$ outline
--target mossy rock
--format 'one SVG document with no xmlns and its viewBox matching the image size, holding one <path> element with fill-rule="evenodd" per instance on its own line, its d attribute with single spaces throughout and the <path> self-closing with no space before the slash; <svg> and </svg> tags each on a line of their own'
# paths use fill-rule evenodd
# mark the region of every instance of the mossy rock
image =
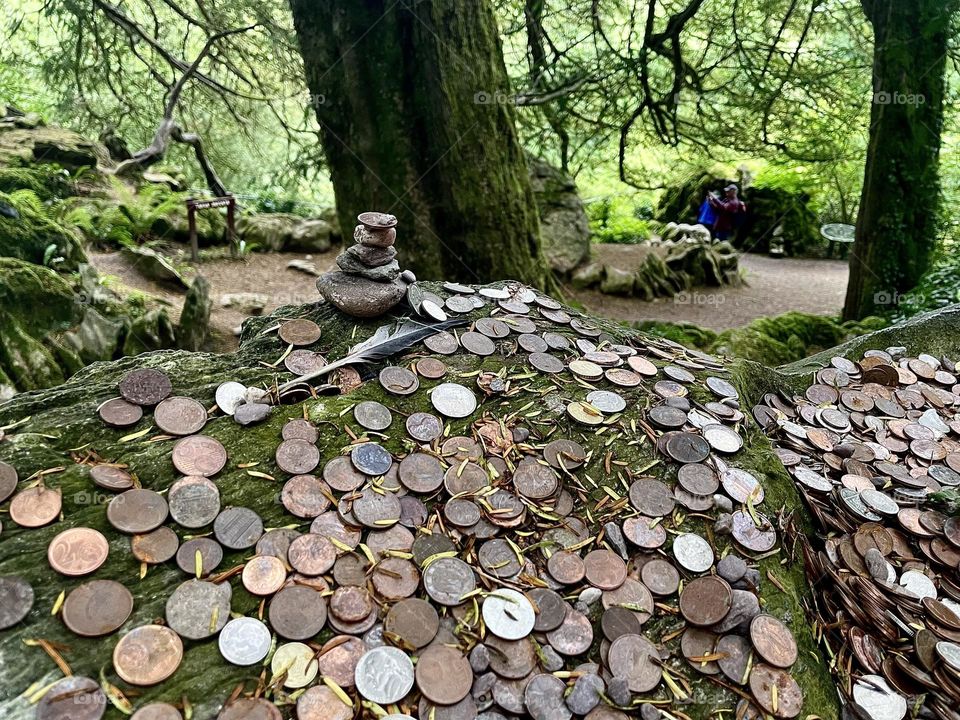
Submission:
<svg viewBox="0 0 960 720">
<path fill-rule="evenodd" d="M 80 320 L 81 311 L 72 288 L 66 280 L 51 269 L 10 257 L 0 257 L 0 306 L 11 316 L 30 328 L 32 334 L 40 337 L 52 331 L 65 330 Z"/>
<path fill-rule="evenodd" d="M 26 327 L 8 313 L 0 310 L 0 367 L 13 386 L 19 390 L 32 390 L 52 387 L 65 381 L 64 374 L 49 349 L 29 333 Z"/>
<path fill-rule="evenodd" d="M 71 168 L 106 166 L 111 163 L 106 147 L 75 132 L 61 127 L 39 124 L 32 127 L 22 127 L 0 126 L 0 159 L 7 164 L 20 164 L 49 163 Z"/>
<path fill-rule="evenodd" d="M 12 193 L 0 193 L 0 204 L 8 205 L 16 210 L 17 218 L 0 213 L 0 257 L 10 257 L 41 265 L 45 265 L 45 260 L 55 264 L 58 270 L 75 270 L 80 263 L 87 262 L 77 233 L 52 219 L 49 215 L 49 211 L 31 190 L 19 190 Z"/>
<path fill-rule="evenodd" d="M 19 190 L 28 190 L 36 194 L 41 200 L 46 201 L 65 197 L 72 193 L 72 187 L 69 181 L 69 174 L 57 165 L 47 164 L 41 164 L 27 167 L 0 167 L 0 192 L 9 193 Z"/>
</svg>

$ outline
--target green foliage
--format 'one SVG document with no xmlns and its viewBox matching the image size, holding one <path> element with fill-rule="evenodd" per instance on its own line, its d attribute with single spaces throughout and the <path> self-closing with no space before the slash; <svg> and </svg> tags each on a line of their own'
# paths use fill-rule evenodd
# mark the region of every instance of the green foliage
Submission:
<svg viewBox="0 0 960 720">
<path fill-rule="evenodd" d="M 0 167 L 0 192 L 12 193 L 18 190 L 29 190 L 42 200 L 47 201 L 67 196 L 72 193 L 69 174 L 57 166 L 48 164 L 38 164 L 28 167 Z"/>
<path fill-rule="evenodd" d="M 635 206 L 625 197 L 608 197 L 586 204 L 586 211 L 589 219 L 593 242 L 602 243 L 638 244 L 650 239 L 650 227 L 648 221 L 640 217 L 650 210 L 648 206 Z"/>
<path fill-rule="evenodd" d="M 944 245 L 931 269 L 922 277 L 918 285 L 910 292 L 896 298 L 897 302 L 893 314 L 894 319 L 899 321 L 923 312 L 940 308 L 960 301 L 960 253 L 956 252 L 960 245 L 955 241 L 948 241 Z"/>
<path fill-rule="evenodd" d="M 18 217 L 12 218 L 0 215 L 0 257 L 13 257 L 43 266 L 50 245 L 55 247 L 55 255 L 63 258 L 62 269 L 71 270 L 76 268 L 79 263 L 85 261 L 85 256 L 77 236 L 73 230 L 51 218 L 48 210 L 34 190 L 24 189 L 7 194 L 0 192 L 0 202 L 10 205 L 18 211 Z"/>
</svg>

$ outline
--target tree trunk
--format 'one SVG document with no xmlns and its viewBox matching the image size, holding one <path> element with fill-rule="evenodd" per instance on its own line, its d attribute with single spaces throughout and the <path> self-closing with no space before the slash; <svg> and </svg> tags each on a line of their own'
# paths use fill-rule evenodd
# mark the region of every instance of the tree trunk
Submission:
<svg viewBox="0 0 960 720">
<path fill-rule="evenodd" d="M 331 173 L 341 225 L 349 230 L 363 210 L 390 211 L 399 218 L 398 248 L 402 263 L 423 279 L 443 278 L 470 281 L 516 278 L 542 287 L 551 281 L 540 247 L 538 216 L 514 122 L 514 116 L 496 23 L 487 0 L 425 0 L 415 3 L 397 3 L 384 0 L 290 0 L 309 87 L 321 128 L 321 139 Z"/>
<path fill-rule="evenodd" d="M 939 157 L 943 116 L 944 79 L 950 24 L 958 5 L 956 0 L 920 0 L 908 3 L 897 0 L 860 0 L 874 31 L 873 99 L 869 142 L 855 242 L 850 260 L 850 276 L 843 315 L 847 319 L 860 318 L 877 311 L 890 310 L 899 295 L 913 289 L 929 265 L 936 239 L 939 196 Z"/>
</svg>

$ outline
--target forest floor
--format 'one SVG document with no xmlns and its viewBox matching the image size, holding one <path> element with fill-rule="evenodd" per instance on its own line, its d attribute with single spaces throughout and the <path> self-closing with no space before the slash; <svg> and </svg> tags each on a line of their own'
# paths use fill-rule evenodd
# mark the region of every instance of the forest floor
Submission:
<svg viewBox="0 0 960 720">
<path fill-rule="evenodd" d="M 675 297 L 646 302 L 631 298 L 607 296 L 595 291 L 564 288 L 568 299 L 577 301 L 592 313 L 625 321 L 654 320 L 688 322 L 717 331 L 744 325 L 757 317 L 775 315 L 792 310 L 825 315 L 838 315 L 842 307 L 847 280 L 846 261 L 779 259 L 747 254 L 739 260 L 747 282 L 738 287 L 703 288 Z M 211 283 L 213 351 L 227 352 L 236 349 L 237 339 L 234 332 L 248 315 L 246 311 L 223 305 L 224 296 L 245 293 L 260 294 L 265 301 L 264 315 L 282 305 L 312 302 L 319 298 L 313 276 L 286 267 L 290 261 L 309 258 L 321 273 L 333 267 L 338 247 L 326 253 L 312 256 L 290 253 L 252 254 L 240 259 L 205 260 L 198 269 Z M 90 253 L 90 260 L 101 274 L 111 276 L 113 284 L 150 294 L 165 304 L 172 319 L 177 321 L 184 298 L 183 292 L 148 279 L 139 274 L 120 253 Z M 640 248 L 626 245 L 608 245 L 595 248 L 598 258 L 621 267 L 632 265 Z"/>
</svg>

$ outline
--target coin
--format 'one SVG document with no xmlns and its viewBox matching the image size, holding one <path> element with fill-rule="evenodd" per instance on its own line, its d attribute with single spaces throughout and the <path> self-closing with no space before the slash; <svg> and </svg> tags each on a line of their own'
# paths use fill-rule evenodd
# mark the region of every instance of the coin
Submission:
<svg viewBox="0 0 960 720">
<path fill-rule="evenodd" d="M 729 454 L 738 452 L 743 447 L 743 440 L 737 432 L 726 426 L 718 424 L 710 424 L 700 428 L 704 438 L 709 444 L 712 449 L 718 452 Z"/>
<path fill-rule="evenodd" d="M 711 446 L 703 437 L 685 432 L 678 432 L 670 437 L 666 443 L 666 451 L 669 456 L 680 463 L 699 463 L 709 457 Z"/>
<path fill-rule="evenodd" d="M 581 581 L 584 577 L 585 573 L 585 569 L 583 561 L 575 552 L 561 551 L 553 552 L 548 560 L 547 569 L 553 579 L 562 584 L 575 584 Z"/>
<path fill-rule="evenodd" d="M 362 443 L 352 447 L 350 455 L 351 461 L 356 469 L 369 476 L 378 476 L 383 475 L 389 471 L 393 461 L 389 452 L 377 443 Z"/>
<path fill-rule="evenodd" d="M 776 667 L 787 668 L 796 662 L 798 655 L 798 649 L 792 633 L 779 619 L 767 614 L 760 614 L 753 619 L 750 625 L 750 638 L 759 655 L 768 663 Z"/>
<path fill-rule="evenodd" d="M 321 329 L 315 322 L 305 319 L 295 319 L 283 323 L 280 327 L 278 333 L 281 340 L 289 345 L 298 346 L 303 346 L 310 345 L 318 341 L 321 336 Z"/>
<path fill-rule="evenodd" d="M 641 512 L 652 517 L 660 517 L 668 515 L 672 512 L 675 506 L 675 498 L 669 487 L 661 481 L 653 479 L 639 479 L 630 486 L 629 493 L 631 505 Z"/>
<path fill-rule="evenodd" d="M 67 676 L 49 686 L 36 706 L 35 720 L 100 720 L 106 711 L 107 698 L 97 682 L 89 678 L 81 676 Z"/>
<path fill-rule="evenodd" d="M 41 484 L 34 487 L 27 488 L 15 494 L 10 502 L 9 509 L 10 519 L 21 527 L 35 528 L 44 526 L 54 521 L 60 514 L 62 506 L 61 493 L 58 488 L 50 489 Z"/>
<path fill-rule="evenodd" d="M 310 533 L 322 535 L 331 539 L 335 538 L 341 545 L 345 545 L 352 549 L 360 543 L 361 537 L 360 531 L 346 525 L 339 517 L 336 511 L 329 511 L 316 517 L 310 527 Z"/>
<path fill-rule="evenodd" d="M 135 535 L 130 538 L 131 554 L 141 562 L 151 564 L 161 564 L 172 558 L 177 552 L 179 545 L 179 539 L 175 532 L 168 527 L 162 526 L 148 533 Z"/>
<path fill-rule="evenodd" d="M 500 588 L 484 598 L 482 606 L 482 614 L 487 630 L 497 636 L 507 640 L 518 640 L 529 635 L 533 631 L 536 619 L 536 614 L 530 602 L 521 592 L 508 588 Z"/>
<path fill-rule="evenodd" d="M 419 380 L 414 372 L 406 368 L 395 366 L 389 366 L 382 369 L 379 375 L 379 381 L 382 387 L 388 392 L 398 395 L 409 395 L 414 393 L 419 387 Z"/>
<path fill-rule="evenodd" d="M 684 632 L 681 638 L 681 651 L 684 656 L 697 671 L 710 675 L 720 674 L 719 664 L 714 660 L 707 661 L 700 659 L 715 654 L 716 645 L 719 638 L 717 634 L 696 627 L 688 627 Z"/>
<path fill-rule="evenodd" d="M 453 418 L 463 418 L 469 416 L 476 410 L 477 404 L 476 397 L 470 389 L 455 383 L 443 383 L 430 390 L 431 405 L 443 416 Z"/>
<path fill-rule="evenodd" d="M 168 513 L 168 506 L 166 500 L 159 494 L 151 490 L 136 488 L 124 492 L 114 497 L 107 506 L 107 519 L 113 527 L 122 532 L 130 534 L 141 534 L 149 532 L 157 528 L 166 520 Z"/>
<path fill-rule="evenodd" d="M 191 575 L 205 576 L 214 571 L 222 561 L 223 553 L 221 546 L 215 541 L 208 538 L 194 538 L 182 544 L 176 553 L 176 561 L 178 566 L 184 572 Z"/>
<path fill-rule="evenodd" d="M 83 527 L 67 529 L 55 536 L 50 542 L 47 553 L 48 562 L 54 570 L 65 576 L 76 577 L 91 573 L 103 565 L 108 556 L 109 546 L 106 539 L 99 531 Z"/>
<path fill-rule="evenodd" d="M 284 424 L 281 432 L 283 440 L 291 440 L 296 439 L 303 440 L 310 443 L 316 443 L 319 437 L 319 433 L 315 425 L 309 421 L 301 418 L 296 418 L 290 420 Z"/>
<path fill-rule="evenodd" d="M 277 448 L 275 455 L 276 464 L 281 470 L 292 475 L 299 475 L 308 474 L 316 468 L 320 460 L 320 452 L 316 446 L 304 440 L 295 439 L 291 440 L 284 440 Z"/>
<path fill-rule="evenodd" d="M 283 676 L 282 685 L 290 689 L 296 689 L 308 686 L 315 679 L 318 672 L 318 664 L 314 650 L 307 645 L 299 642 L 290 642 L 278 646 L 271 660 L 271 670 L 274 676 Z"/>
<path fill-rule="evenodd" d="M 132 404 L 140 406 L 152 406 L 157 404 L 169 395 L 172 390 L 172 384 L 166 374 L 161 371 L 149 368 L 136 370 L 126 373 L 119 383 L 119 389 L 121 397 Z"/>
<path fill-rule="evenodd" d="M 143 415 L 143 409 L 139 406 L 126 401 L 125 399 L 118 397 L 106 401 L 98 407 L 98 414 L 102 421 L 107 425 L 117 428 L 125 428 L 134 425 L 142 419 Z"/>
<path fill-rule="evenodd" d="M 327 364 L 325 358 L 319 353 L 304 349 L 297 349 L 290 352 L 284 359 L 284 365 L 286 369 L 294 375 L 301 376 L 314 373 L 322 368 Z"/>
<path fill-rule="evenodd" d="M 537 461 L 531 458 L 525 458 L 517 465 L 513 475 L 513 483 L 517 492 L 527 498 L 534 500 L 541 500 L 552 496 L 557 490 L 559 486 L 559 480 L 556 474 L 547 463 Z"/>
<path fill-rule="evenodd" d="M 194 529 L 203 527 L 213 522 L 220 510 L 220 492 L 216 485 L 206 477 L 196 476 L 188 476 L 178 480 L 171 485 L 167 493 L 170 517 L 182 527 Z"/>
<path fill-rule="evenodd" d="M 529 355 L 527 359 L 531 366 L 542 373 L 554 374 L 562 372 L 566 366 L 561 360 L 546 352 L 534 352 Z"/>
<path fill-rule="evenodd" d="M 416 598 L 408 598 L 400 601 L 391 606 L 384 620 L 384 630 L 398 638 L 408 645 L 414 648 L 421 648 L 430 643 L 436 636 L 439 629 L 439 616 L 433 606 L 427 601 Z"/>
<path fill-rule="evenodd" d="M 232 593 L 230 583 L 218 584 L 194 579 L 190 579 L 180 584 L 166 600 L 166 623 L 181 637 L 194 640 L 204 639 L 213 635 L 220 631 L 229 619 Z"/>
<path fill-rule="evenodd" d="M 239 617 L 231 620 L 224 626 L 218 637 L 218 647 L 221 654 L 227 662 L 240 666 L 247 666 L 256 664 L 265 659 L 271 647 L 272 637 L 270 632 L 264 623 L 254 618 L 246 617 Z"/>
<path fill-rule="evenodd" d="M 765 552 L 770 550 L 775 546 L 777 539 L 777 534 L 768 520 L 761 513 L 756 513 L 757 522 L 749 512 L 742 510 L 733 513 L 731 534 L 737 543 L 751 551 L 758 552 Z M 760 525 L 755 524 L 759 521 Z"/>
<path fill-rule="evenodd" d="M 588 618 L 568 605 L 564 619 L 560 626 L 550 631 L 546 635 L 549 644 L 560 654 L 566 656 L 574 656 L 582 654 L 589 648 L 593 640 L 593 631 L 592 626 Z"/>
<path fill-rule="evenodd" d="M 164 432 L 171 435 L 191 435 L 203 428 L 207 419 L 206 409 L 197 401 L 187 397 L 174 396 L 166 398 L 158 404 L 154 410 L 154 419 L 158 427 Z"/>
<path fill-rule="evenodd" d="M 0 630 L 4 630 L 17 624 L 29 614 L 34 602 L 34 593 L 30 584 L 22 577 L 11 575 L 0 576 Z"/>
<path fill-rule="evenodd" d="M 180 665 L 183 655 L 183 647 L 179 635 L 168 627 L 157 625 L 144 625 L 134 629 L 122 637 L 115 647 L 113 653 L 113 662 L 116 674 L 129 685 L 144 686 L 155 685 L 169 678 Z"/>
<path fill-rule="evenodd" d="M 224 546 L 233 550 L 243 550 L 254 546 L 259 538 L 263 535 L 263 524 L 259 516 L 252 510 L 242 507 L 228 507 L 223 509 L 214 521 L 214 534 L 217 540 Z"/>
<path fill-rule="evenodd" d="M 444 331 L 428 337 L 424 341 L 424 345 L 432 352 L 445 355 L 454 354 L 459 347 L 459 342 L 454 334 Z"/>
<path fill-rule="evenodd" d="M 125 469 L 111 465 L 103 464 L 93 466 L 90 470 L 90 477 L 97 486 L 112 491 L 121 491 L 129 489 L 133 487 L 133 478 Z"/>
<path fill-rule="evenodd" d="M 716 576 L 709 575 L 697 578 L 686 584 L 680 595 L 679 606 L 682 615 L 690 624 L 700 626 L 710 626 L 719 622 L 727 615 L 732 605 L 732 590 L 726 581 Z"/>
<path fill-rule="evenodd" d="M 644 565 L 641 571 L 641 579 L 646 587 L 654 594 L 661 596 L 673 594 L 678 588 L 680 580 L 679 574 L 675 567 L 667 561 L 660 559 L 652 559 Z"/>
<path fill-rule="evenodd" d="M 700 573 L 709 570 L 714 561 L 714 553 L 708 542 L 698 535 L 691 533 L 681 533 L 674 538 L 672 551 L 679 564 L 690 572 Z"/>
<path fill-rule="evenodd" d="M 311 639 L 322 630 L 327 621 L 327 611 L 326 602 L 321 592 L 304 585 L 291 585 L 281 589 L 270 602 L 268 609 L 268 618 L 270 625 L 279 636 L 289 640 L 301 641 Z"/>
<path fill-rule="evenodd" d="M 755 477 L 747 471 L 739 468 L 728 467 L 721 474 L 721 482 L 726 493 L 736 502 L 745 503 L 749 500 L 755 505 L 761 503 L 764 497 L 763 487 Z"/>
<path fill-rule="evenodd" d="M 161 702 L 153 702 L 141 707 L 131 716 L 131 720 L 183 720 L 183 716 L 177 708 L 169 704 Z"/>
<path fill-rule="evenodd" d="M 414 667 L 409 657 L 400 649 L 387 646 L 370 649 L 355 666 L 355 685 L 361 696 L 370 701 L 383 705 L 397 702 L 407 695 L 414 685 Z"/>
<path fill-rule="evenodd" d="M 407 419 L 405 424 L 408 434 L 414 439 L 420 442 L 429 442 L 440 437 L 443 431 L 443 424 L 441 420 L 435 416 L 431 414 L 423 412 L 417 412 L 410 415 Z"/>
<path fill-rule="evenodd" d="M 750 674 L 749 682 L 751 693 L 760 707 L 777 718 L 792 718 L 799 715 L 803 700 L 803 694 L 799 686 L 788 672 L 761 663 L 754 666 Z M 874 720 L 878 720 L 874 714 Z"/>
<path fill-rule="evenodd" d="M 245 563 L 241 577 L 243 585 L 251 594 L 261 596 L 271 595 L 281 588 L 286 580 L 286 568 L 282 560 L 274 556 L 267 555 L 263 556 L 258 555 L 253 557 Z"/>
<path fill-rule="evenodd" d="M 613 590 L 621 586 L 627 578 L 627 568 L 625 562 L 617 555 L 608 549 L 598 549 L 592 551 L 585 556 L 583 560 L 585 575 L 588 582 L 602 590 Z"/>
<path fill-rule="evenodd" d="M 99 637 L 113 633 L 125 623 L 133 610 L 134 602 L 132 594 L 124 585 L 112 580 L 93 580 L 78 586 L 67 595 L 62 607 L 61 617 L 65 625 L 75 634 L 85 637 Z"/>
<path fill-rule="evenodd" d="M 352 706 L 345 703 L 338 694 L 325 685 L 318 685 L 307 688 L 297 700 L 296 707 L 296 716 L 298 720 L 351 720 L 354 714 Z"/>
<path fill-rule="evenodd" d="M 634 612 L 626 608 L 615 606 L 606 609 L 601 617 L 601 628 L 606 639 L 611 642 L 623 635 L 632 634 L 641 634 L 641 625 Z"/>
<path fill-rule="evenodd" d="M 330 488 L 326 483 L 312 475 L 298 475 L 293 477 L 285 483 L 281 492 L 281 501 L 289 513 L 301 518 L 313 518 L 324 512 L 330 507 L 332 494 Z"/>
<path fill-rule="evenodd" d="M 215 720 L 282 720 L 282 716 L 278 708 L 272 703 L 261 698 L 238 698 L 227 703 Z"/>
<path fill-rule="evenodd" d="M 575 401 L 568 404 L 566 410 L 568 415 L 576 421 L 585 425 L 593 426 L 602 424 L 604 420 L 602 413 L 596 408 L 589 403 L 584 401 Z"/>
<path fill-rule="evenodd" d="M 544 457 L 551 466 L 558 469 L 572 470 L 582 466 L 587 457 L 586 451 L 580 444 L 568 439 L 560 439 L 547 444 L 543 450 Z"/>
<path fill-rule="evenodd" d="M 642 548 L 649 549 L 657 549 L 665 543 L 667 534 L 659 518 L 653 518 L 643 515 L 625 519 L 622 529 L 625 536 L 629 541 Z"/>
<path fill-rule="evenodd" d="M 375 490 L 373 487 L 366 487 L 353 501 L 352 508 L 353 516 L 361 525 L 375 529 L 386 527 L 399 521 L 401 509 L 398 497 L 394 493 Z"/>
<path fill-rule="evenodd" d="M 428 595 L 439 604 L 447 606 L 459 605 L 464 597 L 473 591 L 476 587 L 476 581 L 472 568 L 466 563 L 458 558 L 446 557 L 441 557 L 432 562 L 423 572 L 423 585 Z"/>
<path fill-rule="evenodd" d="M 215 402 L 222 412 L 228 415 L 233 415 L 238 407 L 246 402 L 246 397 L 247 389 L 243 384 L 232 381 L 228 381 L 219 385 L 215 393 Z"/>
<path fill-rule="evenodd" d="M 719 478 L 716 472 L 709 466 L 695 463 L 681 466 L 678 471 L 677 480 L 683 488 L 692 494 L 704 496 L 714 494 L 719 487 Z"/>
<path fill-rule="evenodd" d="M 366 481 L 366 477 L 354 468 L 349 456 L 338 456 L 328 461 L 323 468 L 323 478 L 329 487 L 340 492 L 350 492 L 358 488 Z"/>
<path fill-rule="evenodd" d="M 469 694 L 473 680 L 473 673 L 468 661 L 461 652 L 448 646 L 437 644 L 429 647 L 420 654 L 415 671 L 415 681 L 422 694 L 429 700 L 441 705 L 451 705 L 457 703 Z"/>
<path fill-rule="evenodd" d="M 641 583 L 629 576 L 622 585 L 614 590 L 602 592 L 601 603 L 605 609 L 618 606 L 627 608 L 633 612 L 641 624 L 645 623 L 654 612 L 654 600 L 649 590 Z"/>
<path fill-rule="evenodd" d="M 337 554 L 336 549 L 327 537 L 312 532 L 300 536 L 291 541 L 287 556 L 291 566 L 300 573 L 310 576 L 322 575 L 333 567 Z"/>
<path fill-rule="evenodd" d="M 434 457 L 425 453 L 411 453 L 399 463 L 399 477 L 402 484 L 411 491 L 426 494 L 435 491 L 443 482 L 444 476 L 442 467 L 439 461 Z"/>
<path fill-rule="evenodd" d="M 717 642 L 715 653 L 719 656 L 718 665 L 726 677 L 736 684 L 742 685 L 746 683 L 748 679 L 747 673 L 751 665 L 753 656 L 750 642 L 742 636 L 733 634 L 721 637 Z"/>
<path fill-rule="evenodd" d="M 631 692 L 638 693 L 650 692 L 659 684 L 661 677 L 660 665 L 653 659 L 659 660 L 659 654 L 653 644 L 645 636 L 628 634 L 620 637 L 611 643 L 607 657 L 607 665 L 613 675 L 626 678 Z"/>
<path fill-rule="evenodd" d="M 227 452 L 221 443 L 212 437 L 201 435 L 196 435 L 183 438 L 174 445 L 172 452 L 172 460 L 175 468 L 183 475 L 209 477 L 215 475 L 221 471 L 227 462 Z"/>
</svg>

